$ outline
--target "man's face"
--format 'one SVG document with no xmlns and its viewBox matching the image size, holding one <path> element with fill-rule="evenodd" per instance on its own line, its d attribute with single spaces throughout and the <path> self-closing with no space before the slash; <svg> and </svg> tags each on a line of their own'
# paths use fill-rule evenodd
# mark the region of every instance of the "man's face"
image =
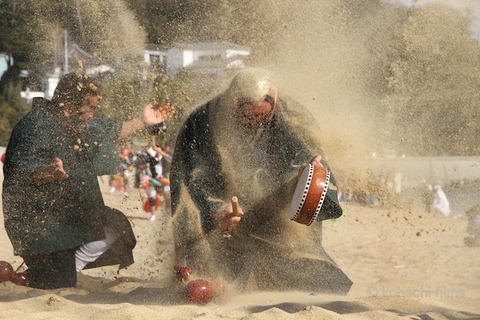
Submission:
<svg viewBox="0 0 480 320">
<path fill-rule="evenodd" d="M 100 96 L 87 96 L 79 109 L 73 110 L 67 106 L 64 110 L 64 115 L 66 119 L 66 124 L 68 128 L 75 132 L 79 132 L 83 131 L 86 127 L 89 120 L 93 118 L 95 109 L 99 107 Z"/>
<path fill-rule="evenodd" d="M 239 99 L 236 114 L 237 118 L 239 122 L 248 127 L 254 128 L 258 128 L 270 122 L 272 118 L 275 105 L 275 96 L 273 92 L 269 92 L 259 101 L 252 101 L 252 99 L 244 98 Z"/>
</svg>

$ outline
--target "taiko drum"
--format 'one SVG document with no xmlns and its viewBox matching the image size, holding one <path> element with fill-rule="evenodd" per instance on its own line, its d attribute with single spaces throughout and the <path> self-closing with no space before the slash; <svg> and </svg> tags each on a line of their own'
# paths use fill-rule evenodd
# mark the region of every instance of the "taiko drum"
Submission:
<svg viewBox="0 0 480 320">
<path fill-rule="evenodd" d="M 320 164 L 316 164 L 314 165 L 309 163 L 305 168 L 300 176 L 292 199 L 290 213 L 290 219 L 300 224 L 309 225 L 314 221 L 320 212 L 325 199 L 330 179 L 330 172 Z"/>
</svg>

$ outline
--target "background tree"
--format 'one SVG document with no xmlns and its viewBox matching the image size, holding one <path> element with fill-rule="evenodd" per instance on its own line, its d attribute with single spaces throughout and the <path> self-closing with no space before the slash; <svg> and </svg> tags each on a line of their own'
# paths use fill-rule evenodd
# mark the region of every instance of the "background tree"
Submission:
<svg viewBox="0 0 480 320">
<path fill-rule="evenodd" d="M 17 75 L 20 70 L 16 67 L 11 68 L 5 73 L 0 82 L 0 146 L 7 146 L 11 131 L 17 122 L 26 114 L 30 107 L 25 99 L 21 98 L 20 93 L 22 84 Z"/>
<path fill-rule="evenodd" d="M 0 35 L 0 52 L 6 52 L 12 55 L 16 64 L 20 68 L 28 68 L 32 65 L 43 62 L 46 57 L 37 47 L 37 43 L 42 33 L 42 28 L 37 28 L 36 25 L 38 20 L 35 14 L 35 6 L 31 6 L 28 1 L 3 0 L 0 4 Z"/>
<path fill-rule="evenodd" d="M 429 6 L 411 11 L 403 27 L 404 50 L 400 59 L 392 62 L 392 76 L 387 80 L 391 90 L 384 100 L 388 113 L 386 120 L 391 130 L 389 134 L 391 140 L 411 154 L 430 155 L 448 154 L 453 155 L 474 155 L 480 151 L 476 141 L 479 133 L 478 118 L 480 114 L 478 106 L 479 98 L 478 88 L 480 84 L 480 58 L 478 44 L 472 37 L 469 28 L 469 20 L 455 11 L 440 6 Z"/>
</svg>

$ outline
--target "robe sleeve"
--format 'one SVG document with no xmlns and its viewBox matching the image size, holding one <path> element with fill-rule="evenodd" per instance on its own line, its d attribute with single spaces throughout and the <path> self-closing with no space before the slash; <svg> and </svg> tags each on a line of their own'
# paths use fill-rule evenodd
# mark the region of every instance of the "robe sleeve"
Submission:
<svg viewBox="0 0 480 320">
<path fill-rule="evenodd" d="M 331 168 L 326 160 L 321 145 L 322 145 L 319 122 L 315 121 L 315 117 L 303 106 L 292 99 L 288 98 L 281 102 L 282 104 L 279 114 L 280 131 L 283 136 L 281 140 L 284 144 L 281 148 L 285 152 L 291 152 L 284 158 L 292 159 L 292 165 L 297 166 L 309 161 L 313 156 L 322 155 L 322 163 L 330 172 L 330 180 L 325 199 L 317 219 L 322 220 L 337 218 L 341 216 L 343 212 L 338 200 L 337 188 L 334 176 Z"/>
<path fill-rule="evenodd" d="M 6 156 L 6 160 L 4 169 L 5 179 L 11 183 L 17 185 L 29 185 L 31 174 L 36 168 L 50 164 L 55 156 L 56 150 L 51 145 L 50 140 L 52 140 L 52 130 L 42 116 L 37 110 L 33 110 L 18 123 L 12 132 L 7 149 Z"/>
<path fill-rule="evenodd" d="M 187 192 L 199 211 L 202 225 L 204 232 L 209 232 L 215 227 L 216 223 L 210 214 L 225 204 L 221 199 L 225 199 L 225 182 L 220 171 L 220 162 L 215 152 L 211 152 L 213 142 L 210 129 L 207 124 L 208 113 L 206 109 L 198 109 L 187 121 L 182 128 L 178 137 L 172 162 L 171 179 L 172 211 L 174 214 L 182 198 L 186 196 L 180 193 Z"/>
</svg>

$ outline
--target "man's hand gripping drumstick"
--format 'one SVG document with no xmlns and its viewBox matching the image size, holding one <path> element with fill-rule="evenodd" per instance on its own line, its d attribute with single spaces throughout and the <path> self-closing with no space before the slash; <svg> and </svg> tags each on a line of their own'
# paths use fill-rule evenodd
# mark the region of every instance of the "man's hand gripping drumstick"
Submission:
<svg viewBox="0 0 480 320">
<path fill-rule="evenodd" d="M 244 214 L 243 210 L 238 204 L 238 199 L 235 195 L 231 198 L 231 202 L 228 206 L 223 207 L 214 214 L 215 219 L 217 220 L 218 226 L 222 232 L 223 236 L 227 238 L 231 237 L 231 233 L 235 227 L 241 219 Z"/>
</svg>

